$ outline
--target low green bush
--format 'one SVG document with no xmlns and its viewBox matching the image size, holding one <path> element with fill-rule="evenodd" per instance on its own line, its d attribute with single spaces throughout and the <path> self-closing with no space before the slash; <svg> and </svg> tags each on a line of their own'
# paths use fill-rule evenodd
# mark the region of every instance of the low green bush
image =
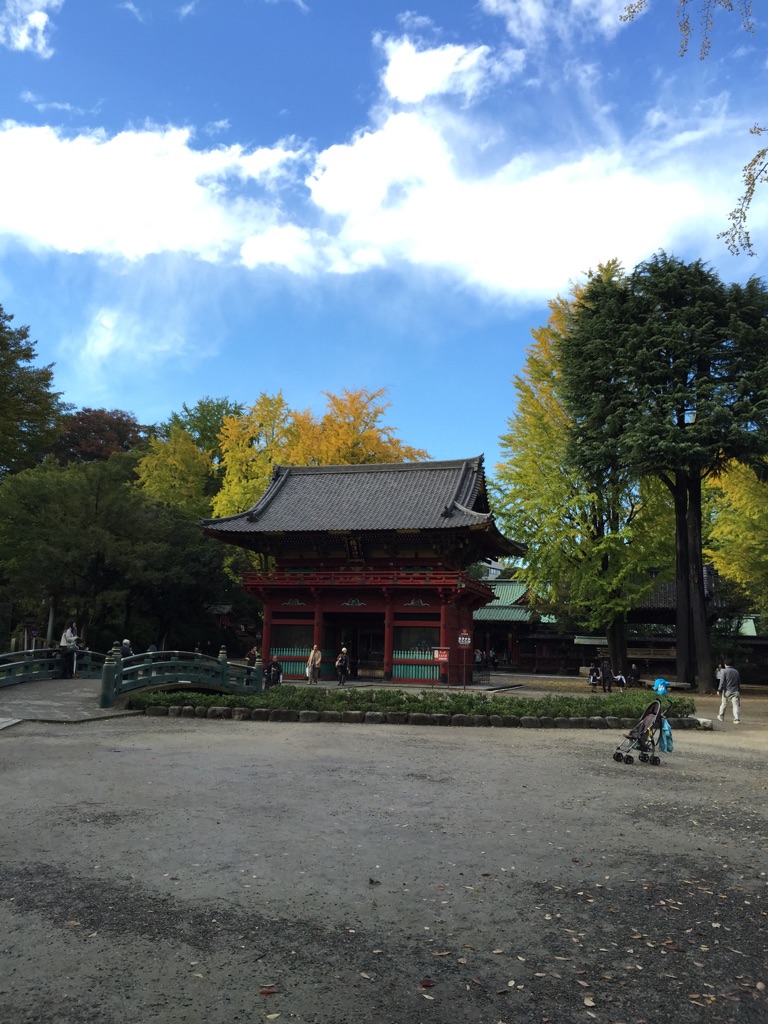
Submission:
<svg viewBox="0 0 768 1024">
<path fill-rule="evenodd" d="M 467 692 L 447 692 L 434 689 L 418 690 L 337 688 L 278 686 L 254 696 L 182 691 L 156 691 L 134 694 L 129 698 L 128 707 L 143 710 L 150 706 L 235 707 L 327 711 L 342 711 L 421 712 L 425 713 L 571 717 L 613 716 L 623 718 L 639 718 L 652 699 L 649 693 L 642 691 L 579 697 L 555 694 L 535 697 Z M 673 695 L 661 701 L 669 717 L 685 717 L 695 713 L 695 702 L 691 696 Z"/>
</svg>

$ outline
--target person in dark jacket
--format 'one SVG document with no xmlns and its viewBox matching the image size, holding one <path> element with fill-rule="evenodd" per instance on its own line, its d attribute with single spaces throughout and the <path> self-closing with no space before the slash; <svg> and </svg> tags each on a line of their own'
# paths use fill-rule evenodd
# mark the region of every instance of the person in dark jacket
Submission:
<svg viewBox="0 0 768 1024">
<path fill-rule="evenodd" d="M 267 667 L 265 674 L 265 685 L 267 688 L 281 684 L 283 669 L 282 665 L 277 658 L 272 657 Z"/>
<path fill-rule="evenodd" d="M 258 649 L 254 644 L 247 652 L 245 656 L 246 666 L 246 678 L 247 680 L 251 678 L 259 653 Z"/>
<path fill-rule="evenodd" d="M 349 676 L 350 664 L 347 648 L 343 647 L 336 659 L 335 666 L 340 686 L 344 685 Z"/>
<path fill-rule="evenodd" d="M 600 666 L 600 672 L 603 692 L 612 693 L 613 673 L 610 661 L 607 659 L 602 659 Z"/>
</svg>

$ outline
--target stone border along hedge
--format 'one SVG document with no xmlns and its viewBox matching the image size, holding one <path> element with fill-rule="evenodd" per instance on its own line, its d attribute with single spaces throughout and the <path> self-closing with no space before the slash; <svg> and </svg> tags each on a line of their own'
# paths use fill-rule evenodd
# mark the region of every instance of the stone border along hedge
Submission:
<svg viewBox="0 0 768 1024">
<path fill-rule="evenodd" d="M 281 709 L 249 709 L 245 708 L 176 706 L 149 705 L 145 710 L 146 715 L 154 717 L 172 717 L 284 722 L 335 722 L 365 724 L 397 724 L 469 727 L 486 727 L 630 729 L 637 724 L 638 718 L 622 718 L 610 716 L 577 717 L 573 718 L 502 715 L 430 714 L 417 712 L 339 711 L 328 711 Z M 703 721 L 694 717 L 668 719 L 672 729 L 703 727 Z"/>
</svg>

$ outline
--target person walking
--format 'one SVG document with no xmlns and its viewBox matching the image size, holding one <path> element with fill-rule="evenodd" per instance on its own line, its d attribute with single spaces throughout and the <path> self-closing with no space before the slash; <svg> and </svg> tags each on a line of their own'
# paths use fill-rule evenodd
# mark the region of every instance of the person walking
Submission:
<svg viewBox="0 0 768 1024">
<path fill-rule="evenodd" d="M 603 692 L 612 693 L 613 673 L 611 664 L 608 659 L 603 659 L 600 665 L 601 680 Z"/>
<path fill-rule="evenodd" d="M 71 617 L 66 623 L 60 642 L 61 674 L 61 679 L 72 679 L 75 675 L 75 660 L 78 647 L 77 622 Z"/>
<path fill-rule="evenodd" d="M 718 692 L 721 696 L 721 703 L 717 717 L 720 722 L 724 721 L 724 714 L 730 700 L 731 704 L 734 724 L 740 724 L 740 674 L 733 664 L 731 659 L 725 658 L 724 667 L 719 674 Z"/>
<path fill-rule="evenodd" d="M 336 660 L 335 665 L 340 687 L 343 686 L 349 676 L 350 664 L 347 648 L 343 646 Z"/>
<path fill-rule="evenodd" d="M 314 685 L 318 684 L 320 667 L 322 659 L 322 651 L 314 644 L 307 660 L 307 676 L 309 685 Z"/>
</svg>

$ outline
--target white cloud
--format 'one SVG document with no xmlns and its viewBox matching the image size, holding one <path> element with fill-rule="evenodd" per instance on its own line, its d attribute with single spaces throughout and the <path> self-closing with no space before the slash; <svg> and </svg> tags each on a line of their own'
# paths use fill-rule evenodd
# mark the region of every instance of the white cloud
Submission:
<svg viewBox="0 0 768 1024">
<path fill-rule="evenodd" d="M 126 2 L 120 3 L 118 6 L 119 8 L 127 11 L 135 17 L 140 23 L 145 23 L 145 18 L 142 12 L 132 0 L 126 0 Z"/>
<path fill-rule="evenodd" d="M 251 270 L 261 265 L 281 266 L 295 273 L 308 273 L 318 268 L 320 254 L 309 232 L 295 225 L 279 226 L 275 225 L 246 240 L 241 249 L 241 258 L 244 265 Z"/>
<path fill-rule="evenodd" d="M 30 51 L 43 58 L 48 58 L 54 53 L 49 41 L 50 23 L 48 11 L 56 13 L 60 8 L 65 0 L 6 0 L 0 12 L 0 44 L 10 50 L 23 51 Z"/>
<path fill-rule="evenodd" d="M 387 64 L 383 76 L 383 85 L 390 97 L 402 103 L 416 104 L 431 96 L 454 94 L 463 95 L 468 102 L 484 93 L 499 81 L 507 81 L 515 71 L 522 70 L 523 54 L 519 51 L 507 50 L 502 56 L 495 56 L 489 46 L 482 45 L 471 47 L 449 44 L 434 48 L 419 48 L 407 37 L 400 39 L 377 37 L 376 41 L 387 57 Z"/>
<path fill-rule="evenodd" d="M 190 0 L 190 2 L 185 3 L 176 10 L 181 19 L 186 18 L 194 12 L 197 6 L 197 0 Z"/>
<path fill-rule="evenodd" d="M 703 116 L 701 124 L 676 126 L 672 136 L 584 150 L 583 155 L 561 160 L 553 153 L 537 162 L 522 149 L 494 172 L 461 175 L 458 157 L 437 117 L 420 112 L 388 114 L 378 129 L 358 134 L 349 144 L 333 146 L 319 155 L 314 173 L 307 180 L 314 202 L 335 220 L 334 244 L 355 266 L 354 253 L 372 252 L 388 265 L 417 266 L 450 272 L 458 282 L 513 298 L 547 297 L 580 271 L 616 255 L 631 266 L 660 246 L 669 248 L 692 230 L 713 240 L 730 206 L 733 187 L 729 172 L 713 170 L 705 180 L 695 169 L 703 154 L 728 137 L 728 126 Z"/>
<path fill-rule="evenodd" d="M 194 361 L 195 355 L 187 341 L 189 330 L 188 317 L 176 307 L 172 299 L 165 302 L 142 302 L 134 297 L 134 304 L 129 301 L 107 302 L 87 312 L 85 322 L 81 329 L 64 337 L 61 344 L 62 359 L 57 363 L 57 377 L 68 394 L 82 393 L 84 381 L 88 383 L 83 404 L 96 402 L 113 390 L 115 381 L 127 373 L 133 376 L 145 372 L 150 373 L 170 357 L 177 359 L 182 356 Z"/>
<path fill-rule="evenodd" d="M 75 253 L 94 252 L 135 260 L 158 252 L 185 252 L 212 261 L 236 251 L 247 237 L 273 226 L 279 214 L 272 202 L 242 197 L 242 186 L 270 188 L 300 155 L 281 146 L 248 153 L 238 146 L 205 150 L 193 150 L 187 129 L 151 129 L 123 132 L 111 138 L 100 132 L 68 138 L 51 127 L 34 127 L 8 122 L 0 124 L 0 192 L 15 196 L 15 203 L 0 206 L 0 233 L 18 238 L 33 246 Z"/>
<path fill-rule="evenodd" d="M 428 29 L 435 30 L 435 25 L 431 18 L 410 10 L 401 13 L 397 17 L 397 21 L 405 31 L 418 32 L 422 32 Z"/>
<path fill-rule="evenodd" d="M 284 2 L 289 2 L 294 4 L 300 10 L 304 13 L 308 13 L 309 9 L 308 5 L 302 0 L 265 0 L 266 3 L 270 4 L 274 4 Z"/>
<path fill-rule="evenodd" d="M 570 39 L 574 32 L 595 31 L 607 38 L 612 38 L 624 27 L 619 17 L 627 5 L 627 0 L 480 0 L 480 7 L 486 13 L 504 18 L 509 35 L 529 47 L 539 46 L 548 37 L 564 40 Z"/>
<path fill-rule="evenodd" d="M 227 131 L 231 128 L 231 124 L 227 117 L 219 120 L 207 123 L 204 130 L 208 136 L 215 136 Z"/>
</svg>

